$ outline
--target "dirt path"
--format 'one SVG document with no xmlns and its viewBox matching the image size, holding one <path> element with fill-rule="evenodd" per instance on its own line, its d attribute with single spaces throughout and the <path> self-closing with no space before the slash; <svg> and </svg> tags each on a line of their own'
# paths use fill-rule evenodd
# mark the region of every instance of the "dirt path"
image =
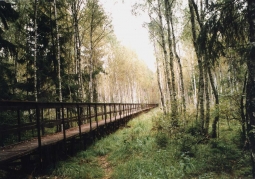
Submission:
<svg viewBox="0 0 255 179">
<path fill-rule="evenodd" d="M 106 156 L 102 156 L 98 158 L 99 163 L 100 165 L 103 169 L 105 174 L 103 178 L 101 179 L 111 179 L 112 170 L 111 165 L 107 160 L 107 154 Z"/>
</svg>

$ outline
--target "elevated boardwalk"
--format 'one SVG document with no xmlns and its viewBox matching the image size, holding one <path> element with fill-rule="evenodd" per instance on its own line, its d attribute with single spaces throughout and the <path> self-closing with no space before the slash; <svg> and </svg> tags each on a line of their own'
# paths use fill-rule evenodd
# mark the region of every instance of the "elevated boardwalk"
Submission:
<svg viewBox="0 0 255 179">
<path fill-rule="evenodd" d="M 73 151 L 77 146 L 81 149 L 94 138 L 101 135 L 115 130 L 125 123 L 134 116 L 154 108 L 157 107 L 157 104 L 133 104 L 111 103 L 46 103 L 26 102 L 4 101 L 0 101 L 0 146 L 0 168 L 4 168 L 10 165 L 17 164 L 22 165 L 22 163 L 25 165 L 33 159 L 41 162 L 48 160 L 56 160 L 57 156 Z"/>
</svg>

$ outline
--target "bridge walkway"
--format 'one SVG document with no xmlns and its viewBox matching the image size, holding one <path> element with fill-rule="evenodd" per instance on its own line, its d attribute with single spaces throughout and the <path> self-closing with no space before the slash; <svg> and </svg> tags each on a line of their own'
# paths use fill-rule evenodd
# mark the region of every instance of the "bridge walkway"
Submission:
<svg viewBox="0 0 255 179">
<path fill-rule="evenodd" d="M 17 125 L 0 126 L 0 139 L 12 138 L 14 136 L 18 139 L 11 144 L 6 146 L 0 147 L 0 166 L 6 167 L 6 164 L 22 159 L 24 157 L 28 157 L 33 154 L 41 155 L 45 147 L 57 144 L 61 142 L 65 143 L 73 139 L 77 139 L 81 140 L 83 136 L 99 129 L 108 130 L 106 126 L 115 126 L 126 121 L 132 117 L 144 111 L 147 111 L 158 106 L 155 104 L 132 104 L 110 103 L 107 104 L 101 103 L 96 104 L 80 103 L 75 104 L 71 103 L 45 103 L 23 102 L 0 102 L 0 117 L 6 116 L 8 114 L 12 113 L 11 116 L 16 116 Z M 37 137 L 29 138 L 31 139 L 22 140 L 22 133 L 30 133 L 33 129 L 33 133 L 37 133 Z M 45 113 L 50 110 L 54 110 L 56 114 L 56 118 L 49 120 Z M 50 134 L 44 131 L 47 131 L 47 127 L 51 129 L 55 129 L 59 128 L 60 131 L 56 131 Z M 34 119 L 31 119 L 31 109 L 34 113 Z M 29 122 L 23 122 L 30 118 Z M 65 126 L 75 126 L 73 127 L 67 127 Z M 43 156 L 39 157 L 43 160 Z"/>
</svg>

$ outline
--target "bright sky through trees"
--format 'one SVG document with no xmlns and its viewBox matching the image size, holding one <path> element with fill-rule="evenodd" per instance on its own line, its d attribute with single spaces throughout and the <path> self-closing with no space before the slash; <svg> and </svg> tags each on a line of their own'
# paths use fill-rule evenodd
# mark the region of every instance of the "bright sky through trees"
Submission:
<svg viewBox="0 0 255 179">
<path fill-rule="evenodd" d="M 152 45 L 149 39 L 149 35 L 147 29 L 143 27 L 144 22 L 149 22 L 149 17 L 146 13 L 136 16 L 132 15 L 132 6 L 139 0 L 130 0 L 126 1 L 118 0 L 100 0 L 104 7 L 106 12 L 109 13 L 112 19 L 112 23 L 114 28 L 114 32 L 116 35 L 119 41 L 121 41 L 123 45 L 128 47 L 134 50 L 138 55 L 141 59 L 145 61 L 149 68 L 155 71 L 155 58 Z"/>
</svg>

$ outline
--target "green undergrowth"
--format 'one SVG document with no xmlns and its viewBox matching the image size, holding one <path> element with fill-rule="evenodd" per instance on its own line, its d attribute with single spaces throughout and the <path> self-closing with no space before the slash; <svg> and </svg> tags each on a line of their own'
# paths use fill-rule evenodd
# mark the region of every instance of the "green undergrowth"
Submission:
<svg viewBox="0 0 255 179">
<path fill-rule="evenodd" d="M 104 156 L 107 160 L 109 171 L 112 179 L 131 179 L 157 178 L 161 179 L 190 178 L 206 179 L 217 178 L 227 179 L 238 178 L 250 178 L 251 168 L 249 153 L 242 149 L 239 134 L 239 124 L 233 121 L 229 127 L 224 121 L 220 122 L 221 127 L 219 139 L 213 139 L 196 134 L 196 125 L 194 124 L 184 128 L 170 129 L 166 123 L 167 118 L 163 117 L 158 109 L 142 115 L 130 121 L 126 127 L 96 142 L 88 149 L 79 153 L 67 161 L 59 162 L 55 168 L 50 170 L 49 176 L 59 178 L 104 178 L 106 172 L 100 163 L 99 158 Z"/>
</svg>

